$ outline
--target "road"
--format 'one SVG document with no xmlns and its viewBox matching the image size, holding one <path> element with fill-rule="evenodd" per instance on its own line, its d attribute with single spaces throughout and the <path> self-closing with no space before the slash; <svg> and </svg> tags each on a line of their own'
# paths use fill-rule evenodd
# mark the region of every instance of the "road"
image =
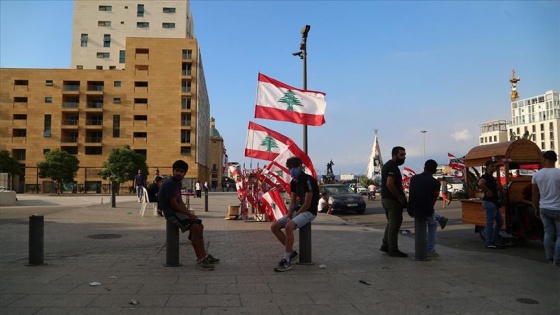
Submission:
<svg viewBox="0 0 560 315">
<path fill-rule="evenodd" d="M 447 207 L 444 210 L 440 199 L 436 205 L 436 211 L 449 218 L 446 228 L 443 231 L 438 228 L 437 237 L 438 245 L 447 246 L 466 251 L 490 251 L 484 245 L 478 234 L 474 232 L 474 225 L 462 224 L 461 213 L 461 203 L 455 200 Z M 359 215 L 352 213 L 333 213 L 347 221 L 373 228 L 384 230 L 386 223 L 385 215 L 379 198 L 373 201 L 366 200 L 367 207 L 364 215 Z M 514 246 L 509 246 L 505 249 L 497 250 L 492 250 L 497 254 L 503 256 L 514 256 L 545 263 L 546 261 L 543 245 L 541 241 L 525 241 L 519 243 Z M 414 237 L 414 220 L 404 211 L 401 229 L 412 231 L 410 235 L 402 235 L 399 237 Z"/>
</svg>

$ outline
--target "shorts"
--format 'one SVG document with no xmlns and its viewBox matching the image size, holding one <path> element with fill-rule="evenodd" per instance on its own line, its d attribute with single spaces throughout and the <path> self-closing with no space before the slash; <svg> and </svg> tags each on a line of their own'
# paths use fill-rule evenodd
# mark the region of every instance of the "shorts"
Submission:
<svg viewBox="0 0 560 315">
<path fill-rule="evenodd" d="M 180 223 L 184 225 L 187 229 L 190 228 L 191 225 L 195 223 L 201 224 L 203 220 L 197 219 L 197 222 L 195 222 L 186 215 L 182 213 L 177 212 L 173 214 L 176 217 Z"/>
<path fill-rule="evenodd" d="M 306 211 L 296 216 L 291 219 L 295 224 L 296 228 L 300 228 L 314 220 L 316 216 L 312 213 L 308 211 Z M 285 225 L 286 227 L 287 219 L 288 215 L 286 215 L 281 218 L 278 221 L 284 229 Z"/>
</svg>

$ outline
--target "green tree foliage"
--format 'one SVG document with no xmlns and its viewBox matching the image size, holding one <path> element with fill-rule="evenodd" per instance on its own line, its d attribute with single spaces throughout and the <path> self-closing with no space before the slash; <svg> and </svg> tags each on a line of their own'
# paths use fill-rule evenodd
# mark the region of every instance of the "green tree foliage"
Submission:
<svg viewBox="0 0 560 315">
<path fill-rule="evenodd" d="M 266 136 L 263 140 L 260 145 L 266 147 L 266 151 L 269 152 L 273 151 L 272 150 L 272 148 L 278 148 L 278 146 L 274 138 L 270 137 L 271 136 Z"/>
<path fill-rule="evenodd" d="M 49 178 L 57 183 L 57 194 L 60 193 L 63 182 L 73 182 L 79 168 L 79 161 L 76 156 L 57 149 L 56 150 L 50 151 L 45 154 L 45 161 L 38 163 L 39 175 L 40 178 Z"/>
<path fill-rule="evenodd" d="M 362 186 L 367 188 L 372 181 L 365 175 L 363 175 L 359 177 L 359 184 Z"/>
<path fill-rule="evenodd" d="M 20 165 L 18 161 L 10 156 L 8 151 L 7 150 L 4 150 L 0 151 L 0 173 L 8 173 L 13 175 L 17 175 L 21 173 Z"/>
<path fill-rule="evenodd" d="M 283 97 L 278 100 L 278 102 L 287 104 L 288 105 L 287 110 L 289 111 L 293 111 L 293 106 L 295 105 L 299 106 L 303 106 L 300 101 L 296 96 L 294 92 L 290 90 L 288 90 L 284 95 Z"/>
<path fill-rule="evenodd" d="M 109 155 L 108 159 L 103 164 L 103 169 L 99 174 L 104 179 L 108 178 L 117 183 L 122 183 L 133 180 L 139 169 L 146 179 L 149 174 L 145 156 L 134 151 L 129 146 L 125 146 L 124 148 L 113 149 Z"/>
</svg>

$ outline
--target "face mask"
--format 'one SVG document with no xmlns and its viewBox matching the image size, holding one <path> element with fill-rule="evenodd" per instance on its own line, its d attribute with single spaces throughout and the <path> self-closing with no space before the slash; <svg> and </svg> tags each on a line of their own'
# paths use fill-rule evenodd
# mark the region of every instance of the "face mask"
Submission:
<svg viewBox="0 0 560 315">
<path fill-rule="evenodd" d="M 396 164 L 399 166 L 404 164 L 405 160 L 406 159 L 399 159 L 397 156 Z"/>
<path fill-rule="evenodd" d="M 290 173 L 293 178 L 297 178 L 300 174 L 301 170 L 298 168 L 291 168 L 290 171 Z"/>
</svg>

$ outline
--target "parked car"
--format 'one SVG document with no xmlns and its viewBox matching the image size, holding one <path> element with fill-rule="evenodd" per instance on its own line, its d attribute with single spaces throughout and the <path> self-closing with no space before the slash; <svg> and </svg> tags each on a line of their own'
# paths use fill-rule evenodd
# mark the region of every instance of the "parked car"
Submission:
<svg viewBox="0 0 560 315">
<path fill-rule="evenodd" d="M 364 199 L 361 194 L 356 194 L 352 188 L 345 184 L 327 184 L 320 187 L 321 192 L 326 192 L 329 196 L 329 203 L 333 205 L 333 211 L 339 211 L 343 212 L 350 211 L 356 212 L 358 214 L 364 214 L 366 207 L 366 203 Z"/>
<path fill-rule="evenodd" d="M 357 193 L 361 195 L 367 195 L 369 191 L 368 190 L 367 188 L 362 186 L 358 184 L 357 187 Z M 355 190 L 356 184 L 353 183 L 348 186 L 353 190 L 354 192 Z"/>
</svg>

